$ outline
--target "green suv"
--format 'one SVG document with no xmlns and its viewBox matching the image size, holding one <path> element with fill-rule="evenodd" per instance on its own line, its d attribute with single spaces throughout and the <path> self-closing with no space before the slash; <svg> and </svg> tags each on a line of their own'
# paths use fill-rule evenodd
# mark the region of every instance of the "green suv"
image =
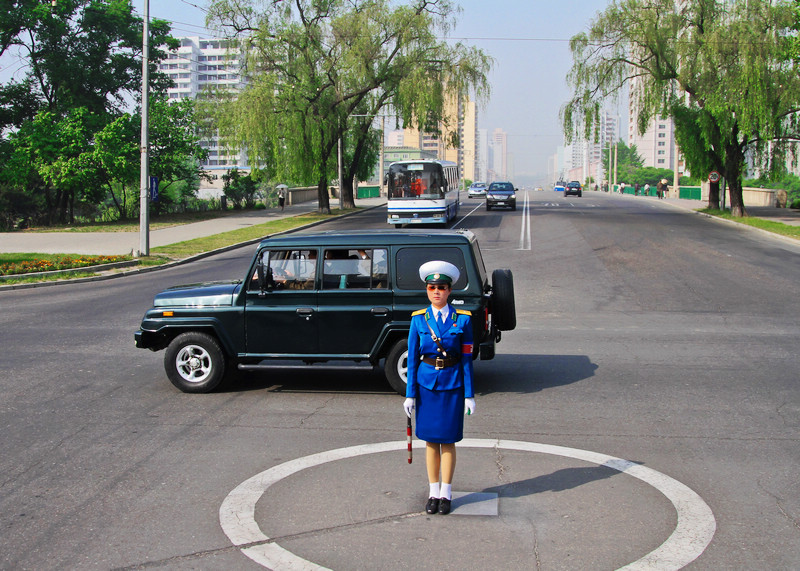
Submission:
<svg viewBox="0 0 800 571">
<path fill-rule="evenodd" d="M 310 364 L 346 360 L 383 366 L 388 382 L 398 392 L 405 395 L 407 338 L 412 312 L 429 304 L 418 270 L 422 263 L 436 259 L 454 263 L 462 273 L 449 298 L 453 307 L 471 311 L 477 358 L 492 359 L 502 331 L 515 329 L 516 320 L 512 271 L 495 269 L 489 281 L 475 234 L 465 230 L 411 230 L 400 232 L 374 231 L 291 233 L 262 240 L 243 280 L 174 286 L 156 295 L 135 336 L 135 346 L 155 351 L 166 349 L 164 363 L 168 379 L 184 392 L 207 392 L 215 389 L 232 369 L 247 370 L 267 369 L 278 360 L 292 360 Z"/>
</svg>

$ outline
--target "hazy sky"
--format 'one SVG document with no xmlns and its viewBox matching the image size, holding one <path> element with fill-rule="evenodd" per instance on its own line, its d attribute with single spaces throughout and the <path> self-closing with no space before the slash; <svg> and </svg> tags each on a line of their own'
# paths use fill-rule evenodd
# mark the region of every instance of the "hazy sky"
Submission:
<svg viewBox="0 0 800 571">
<path fill-rule="evenodd" d="M 606 0 L 499 0 L 492 2 L 485 0 L 455 0 L 464 9 L 450 37 L 483 49 L 495 59 L 495 66 L 490 76 L 492 87 L 491 99 L 479 113 L 479 126 L 491 131 L 498 127 L 508 133 L 508 149 L 512 156 L 514 176 L 522 184 L 533 184 L 529 177 L 536 176 L 539 184 L 545 185 L 547 159 L 564 142 L 559 120 L 559 110 L 570 95 L 565 78 L 572 62 L 567 40 L 573 35 L 588 28 L 589 22 L 608 5 Z M 172 21 L 175 35 L 210 35 L 204 28 L 206 0 L 150 0 L 150 16 Z M 134 8 L 143 14 L 144 0 L 133 0 Z"/>
</svg>

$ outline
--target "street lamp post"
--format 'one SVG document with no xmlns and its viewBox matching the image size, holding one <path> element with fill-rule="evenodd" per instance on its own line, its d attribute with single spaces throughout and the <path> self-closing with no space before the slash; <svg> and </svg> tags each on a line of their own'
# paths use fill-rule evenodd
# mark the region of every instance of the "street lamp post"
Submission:
<svg viewBox="0 0 800 571">
<path fill-rule="evenodd" d="M 149 184 L 149 157 L 148 153 L 149 147 L 148 118 L 149 80 L 149 0 L 145 0 L 144 5 L 143 35 L 142 71 L 141 133 L 141 139 L 140 150 L 141 154 L 140 173 L 140 233 L 139 256 L 149 256 L 149 202 L 148 198 Z"/>
</svg>

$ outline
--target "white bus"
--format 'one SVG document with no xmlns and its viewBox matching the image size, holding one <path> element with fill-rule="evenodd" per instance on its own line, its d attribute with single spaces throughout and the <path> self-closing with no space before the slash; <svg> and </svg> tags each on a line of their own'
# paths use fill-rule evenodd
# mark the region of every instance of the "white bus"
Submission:
<svg viewBox="0 0 800 571">
<path fill-rule="evenodd" d="M 399 227 L 403 224 L 445 224 L 457 216 L 459 203 L 459 180 L 458 165 L 450 161 L 424 159 L 394 162 L 390 165 L 386 177 L 388 193 L 388 213 L 387 222 Z"/>
</svg>

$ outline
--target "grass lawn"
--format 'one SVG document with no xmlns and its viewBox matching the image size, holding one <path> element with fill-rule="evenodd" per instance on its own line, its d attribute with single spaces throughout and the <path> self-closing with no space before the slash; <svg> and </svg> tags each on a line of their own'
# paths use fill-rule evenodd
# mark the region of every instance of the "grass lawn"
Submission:
<svg viewBox="0 0 800 571">
<path fill-rule="evenodd" d="M 800 239 L 800 226 L 794 226 L 780 222 L 754 217 L 732 217 L 729 211 L 707 208 L 697 210 L 699 212 L 747 225 L 778 234 L 791 237 L 796 239 Z"/>
</svg>

